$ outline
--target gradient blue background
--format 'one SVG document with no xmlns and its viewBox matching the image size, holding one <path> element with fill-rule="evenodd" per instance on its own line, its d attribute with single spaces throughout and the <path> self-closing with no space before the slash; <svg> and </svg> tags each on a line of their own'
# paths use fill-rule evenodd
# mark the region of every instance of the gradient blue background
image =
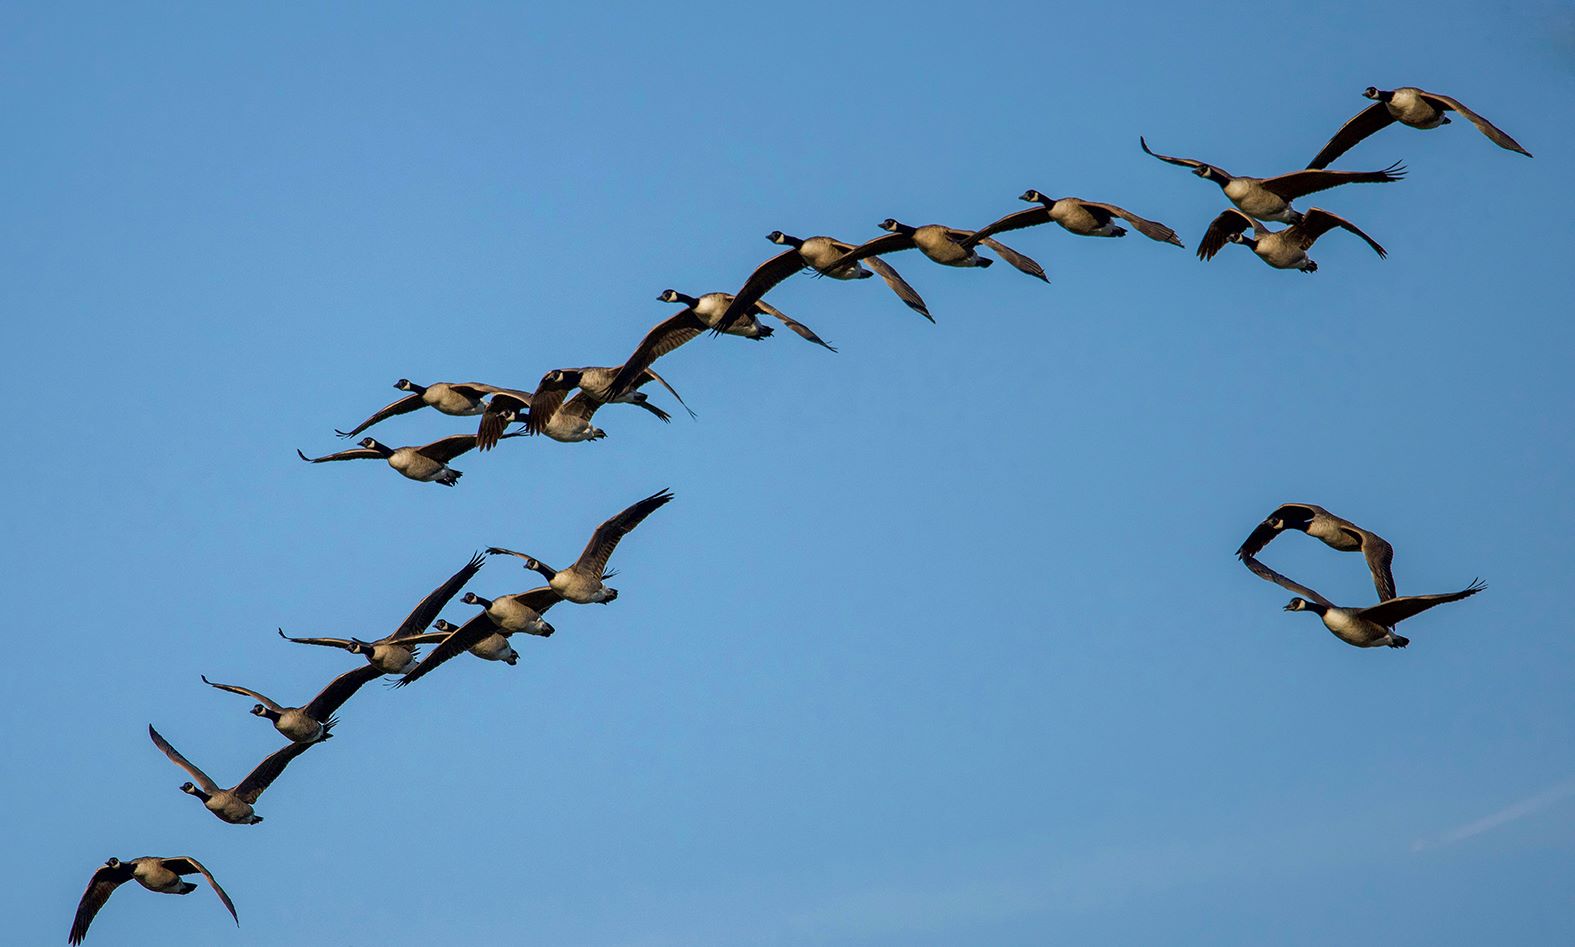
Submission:
<svg viewBox="0 0 1575 947">
<path fill-rule="evenodd" d="M 238 901 L 239 931 L 205 891 L 179 901 L 128 888 L 101 913 L 88 943 L 273 944 L 1568 944 L 1575 935 L 1575 638 L 1571 634 L 1571 167 L 1575 24 L 1569 4 L 1393 3 L 1084 6 L 893 4 L 733 7 L 306 5 L 250 13 L 200 4 L 0 7 L 0 81 L 6 117 L 0 295 L 6 329 L 9 658 L 0 668 L 9 755 L 0 786 L 10 864 L 1 898 L 12 944 L 61 942 L 87 876 L 108 855 L 194 853 Z M 1049 227 L 1013 236 L 1055 282 L 893 258 L 940 320 L 925 324 L 879 285 L 792 279 L 771 298 L 842 349 L 835 356 L 784 333 L 762 344 L 701 338 L 660 364 L 701 417 L 665 425 L 630 407 L 604 410 L 598 444 L 521 441 L 461 461 L 457 490 L 410 482 L 373 463 L 307 467 L 292 452 L 339 449 L 332 433 L 392 399 L 397 377 L 528 386 L 550 367 L 617 363 L 669 308 L 657 292 L 730 290 L 771 253 L 767 231 L 868 238 L 882 217 L 980 227 L 1028 188 L 1115 202 L 1176 227 L 1190 247 L 1079 239 Z M 405 692 L 370 687 L 345 707 L 339 738 L 299 759 L 259 803 L 263 826 L 225 826 L 175 790 L 184 777 L 146 739 L 149 721 L 227 785 L 280 743 L 244 700 L 203 687 L 199 672 L 300 702 L 355 659 L 279 642 L 273 630 L 379 636 L 476 549 L 495 543 L 570 560 L 600 519 L 665 485 L 678 495 L 617 551 L 622 599 L 609 608 L 563 606 L 515 669 L 463 659 Z M 1457 95 L 1516 135 L 1536 160 L 1498 150 L 1464 123 L 1426 134 L 1395 127 L 1354 148 L 1342 167 L 1411 166 L 1406 182 L 1316 195 L 1390 248 L 1387 262 L 1342 233 L 1318 244 L 1316 276 L 1272 271 L 1235 246 L 1205 266 L 1190 251 L 1223 200 L 1216 189 L 1140 153 L 1136 141 L 1258 175 L 1299 167 L 1363 101 L 1366 85 L 1417 84 Z M 1409 651 L 1349 649 L 1230 556 L 1258 519 L 1286 500 L 1315 501 L 1390 538 L 1401 593 L 1451 591 L 1482 575 L 1487 593 L 1408 622 Z M 1364 564 L 1291 534 L 1263 558 L 1339 601 L 1371 601 Z M 373 431 L 397 446 L 472 428 L 427 411 Z M 486 596 L 533 586 L 515 562 L 492 561 L 471 586 Z"/>
</svg>

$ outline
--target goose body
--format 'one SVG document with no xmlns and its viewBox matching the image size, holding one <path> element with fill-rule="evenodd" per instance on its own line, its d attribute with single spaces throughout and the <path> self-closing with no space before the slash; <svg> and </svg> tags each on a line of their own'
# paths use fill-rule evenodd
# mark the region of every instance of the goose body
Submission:
<svg viewBox="0 0 1575 947">
<path fill-rule="evenodd" d="M 485 409 L 485 397 L 494 390 L 494 386 L 474 382 L 462 383 L 439 382 L 425 387 L 401 377 L 393 386 L 411 394 L 384 407 L 350 430 L 335 432 L 342 437 L 351 437 L 390 417 L 409 413 L 424 407 L 432 407 L 441 413 L 453 416 L 471 416 L 480 414 Z"/>
<path fill-rule="evenodd" d="M 1126 220 L 1145 236 L 1157 241 L 1182 246 L 1181 242 L 1172 229 L 1160 223 L 1142 218 L 1118 206 L 1072 197 L 1052 198 L 1033 188 L 1021 194 L 1018 199 L 1040 206 L 1007 215 L 976 232 L 975 239 L 981 239 L 999 233 L 1052 222 L 1069 232 L 1079 236 L 1117 238 L 1126 236 L 1127 230 L 1117 224 L 1117 220 Z"/>
<path fill-rule="evenodd" d="M 1332 229 L 1343 229 L 1361 238 L 1383 259 L 1386 255 L 1384 248 L 1349 221 L 1323 209 L 1314 207 L 1300 217 L 1298 222 L 1279 231 L 1270 231 L 1253 218 L 1234 209 L 1225 210 L 1211 223 L 1199 245 L 1197 253 L 1200 260 L 1211 260 L 1226 243 L 1238 243 L 1247 246 L 1265 263 L 1277 269 L 1294 269 L 1306 273 L 1314 273 L 1319 265 L 1309 257 L 1308 251 L 1319 238 Z M 1250 228 L 1252 236 L 1245 235 Z"/>
<path fill-rule="evenodd" d="M 831 264 L 834 269 L 851 265 L 862 260 L 911 249 L 917 249 L 934 262 L 953 267 L 989 267 L 994 261 L 977 253 L 976 246 L 982 244 L 991 248 L 1016 269 L 1048 283 L 1043 268 L 1033 259 L 1006 246 L 984 232 L 965 230 L 935 224 L 912 226 L 888 217 L 878 225 L 889 233 L 885 236 L 875 238 L 846 253 Z"/>
<path fill-rule="evenodd" d="M 94 918 L 116 889 L 128 881 L 135 881 L 145 889 L 158 893 L 184 895 L 196 890 L 197 885 L 183 880 L 182 875 L 202 874 L 238 925 L 238 918 L 233 902 L 207 869 L 195 859 L 188 856 L 168 857 L 145 856 L 123 861 L 112 857 L 95 871 L 77 907 L 68 940 L 72 946 L 82 943 Z"/>
</svg>

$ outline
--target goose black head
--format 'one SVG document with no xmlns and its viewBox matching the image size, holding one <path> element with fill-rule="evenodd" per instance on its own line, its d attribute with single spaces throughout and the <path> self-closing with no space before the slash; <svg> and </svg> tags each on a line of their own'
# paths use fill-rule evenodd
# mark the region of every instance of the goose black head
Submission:
<svg viewBox="0 0 1575 947">
<path fill-rule="evenodd" d="M 1028 189 L 1018 199 L 1025 202 L 1040 203 L 1049 206 L 1055 201 L 1035 189 Z"/>
</svg>

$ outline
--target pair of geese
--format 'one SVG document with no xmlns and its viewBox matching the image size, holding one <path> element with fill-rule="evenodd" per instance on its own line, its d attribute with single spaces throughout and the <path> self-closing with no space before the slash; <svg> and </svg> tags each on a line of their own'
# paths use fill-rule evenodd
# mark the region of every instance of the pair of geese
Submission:
<svg viewBox="0 0 1575 947">
<path fill-rule="evenodd" d="M 1469 597 L 1486 587 L 1478 580 L 1459 592 L 1397 597 L 1392 571 L 1393 547 L 1381 537 L 1314 504 L 1286 503 L 1276 509 L 1252 531 L 1236 553 L 1251 572 L 1297 594 L 1285 607 L 1286 611 L 1308 611 L 1318 614 L 1326 628 L 1341 640 L 1356 647 L 1406 647 L 1410 640 L 1393 632 L 1395 625 L 1435 606 Z M 1380 600 L 1376 605 L 1364 607 L 1341 607 L 1308 587 L 1294 581 L 1261 563 L 1256 557 L 1271 542 L 1286 529 L 1304 532 L 1338 551 L 1363 553 Z"/>
<path fill-rule="evenodd" d="M 306 705 L 288 708 L 252 689 L 201 679 L 212 687 L 257 699 L 250 713 L 267 718 L 290 742 L 267 757 L 234 787 L 224 788 L 175 749 L 151 724 L 148 729 L 151 740 L 168 758 L 192 777 L 179 789 L 196 797 L 221 821 L 252 826 L 264 820 L 253 809 L 261 794 L 281 775 L 290 762 L 311 747 L 332 737 L 336 711 L 365 684 L 386 674 L 404 674 L 399 686 L 415 681 L 454 656 L 465 651 L 513 665 L 518 657 L 506 639 L 517 632 L 549 637 L 555 631 L 542 615 L 560 600 L 584 604 L 613 602 L 619 593 L 604 581 L 613 575 L 606 566 L 619 541 L 649 515 L 673 499 L 673 494 L 665 489 L 628 507 L 599 525 L 574 565 L 558 571 L 533 557 L 493 546 L 487 553 L 516 556 L 547 580 L 547 586 L 489 600 L 468 592 L 462 601 L 482 606 L 482 611 L 461 627 L 437 620 L 438 633 L 422 633 L 449 601 L 480 569 L 486 558 L 479 554 L 420 602 L 392 634 L 371 643 L 360 639 L 287 638 L 294 642 L 337 647 L 365 657 L 368 665 L 340 674 Z M 234 917 L 234 904 L 206 868 L 194 858 L 145 856 L 124 861 L 112 857 L 95 871 L 77 907 L 68 942 L 80 944 L 92 921 L 117 887 L 132 879 L 155 893 L 187 894 L 197 886 L 181 879 L 183 875 L 202 873 Z M 427 659 L 418 661 L 418 644 L 438 642 Z"/>
</svg>

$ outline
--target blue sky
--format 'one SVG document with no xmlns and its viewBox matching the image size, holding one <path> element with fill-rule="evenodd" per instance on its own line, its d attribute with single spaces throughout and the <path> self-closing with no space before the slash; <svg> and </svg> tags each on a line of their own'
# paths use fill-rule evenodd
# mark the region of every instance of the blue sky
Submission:
<svg viewBox="0 0 1575 947">
<path fill-rule="evenodd" d="M 363 5 L 257 11 L 184 6 L 10 6 L 0 12 L 0 76 L 9 127 L 0 289 L 15 457 L 6 470 L 14 656 L 1 670 L 12 761 L 0 783 L 22 872 L 0 894 L 18 944 L 60 941 L 87 876 L 108 855 L 191 854 L 207 862 L 237 901 L 239 931 L 206 891 L 181 900 L 126 890 L 101 913 L 88 942 L 693 944 L 1568 943 L 1575 840 L 1575 644 L 1569 622 L 1572 514 L 1569 123 L 1575 24 L 1569 5 L 1397 4 L 1377 18 L 1367 4 L 1045 9 L 1040 4 L 665 8 Z M 1177 228 L 1189 249 L 1035 229 L 1011 237 L 1054 281 L 891 258 L 939 320 L 930 326 L 878 285 L 791 279 L 770 298 L 842 350 L 834 355 L 794 338 L 697 340 L 659 364 L 700 418 L 607 409 L 597 444 L 516 441 L 463 460 L 457 489 L 411 483 L 372 463 L 307 467 L 293 455 L 338 449 L 333 433 L 392 399 L 397 377 L 529 386 L 551 367 L 617 363 L 669 308 L 658 292 L 732 290 L 771 253 L 770 230 L 866 239 L 884 217 L 976 227 L 1012 209 L 1028 187 L 1117 203 Z M 367 689 L 344 708 L 338 739 L 299 758 L 259 803 L 263 826 L 229 827 L 201 811 L 144 733 L 149 722 L 222 781 L 236 780 L 279 742 L 242 699 L 203 687 L 199 673 L 303 701 L 352 660 L 279 641 L 273 630 L 379 636 L 476 549 L 499 544 L 567 561 L 603 517 L 664 486 L 678 495 L 617 550 L 619 602 L 554 611 L 555 638 L 522 641 L 518 668 L 460 659 L 409 690 Z M 1223 201 L 1216 188 L 1140 153 L 1136 139 L 1253 175 L 1298 168 L 1361 106 L 1368 85 L 1416 84 L 1454 94 L 1520 139 L 1535 160 L 1500 151 L 1462 122 L 1428 134 L 1394 127 L 1354 148 L 1339 167 L 1410 166 L 1405 182 L 1315 195 L 1389 248 L 1387 261 L 1339 232 L 1317 244 L 1318 274 L 1277 273 L 1233 246 L 1205 266 L 1190 251 Z M 1318 502 L 1392 540 L 1401 594 L 1456 590 L 1480 574 L 1489 591 L 1407 622 L 1407 651 L 1349 649 L 1230 556 L 1258 519 L 1287 500 Z M 1264 559 L 1342 603 L 1370 600 L 1363 563 L 1291 534 Z M 373 430 L 391 444 L 421 443 L 470 426 L 429 412 Z M 489 597 L 535 585 L 515 562 L 490 561 L 470 588 Z"/>
</svg>

